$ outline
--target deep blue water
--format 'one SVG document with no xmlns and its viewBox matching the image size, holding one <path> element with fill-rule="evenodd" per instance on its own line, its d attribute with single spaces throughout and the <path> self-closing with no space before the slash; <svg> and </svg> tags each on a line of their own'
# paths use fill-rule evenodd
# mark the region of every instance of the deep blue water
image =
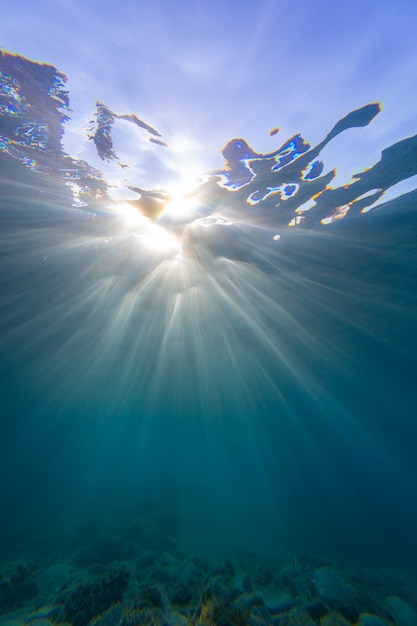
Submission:
<svg viewBox="0 0 417 626">
<path fill-rule="evenodd" d="M 32 200 L 8 223 L 2 242 L 2 406 L 1 439 L 3 524 L 10 525 L 65 524 L 93 514 L 131 511 L 149 501 L 172 517 L 172 530 L 204 550 L 254 549 L 272 553 L 329 552 L 367 560 L 413 562 L 416 554 L 415 355 L 416 256 L 414 242 L 416 223 L 415 214 L 389 211 L 374 221 L 320 234 L 293 232 L 283 244 L 273 266 L 266 271 L 243 262 L 214 259 L 210 267 L 187 260 L 184 267 L 159 266 L 149 278 L 140 255 L 128 237 L 114 237 L 109 245 L 102 242 L 118 226 L 112 218 L 92 222 L 70 217 L 70 209 L 56 220 L 51 206 L 41 225 L 32 222 Z"/>
<path fill-rule="evenodd" d="M 146 245 L 150 224 L 127 225 L 122 215 L 107 208 L 106 198 L 89 197 L 85 207 L 76 207 L 69 187 L 65 185 L 45 148 L 14 139 L 15 145 L 3 143 L 1 158 L 0 382 L 1 394 L 0 450 L 1 560 L 33 556 L 51 563 L 78 553 L 89 533 L 115 533 L 128 540 L 136 521 L 153 526 L 153 544 L 184 543 L 192 553 L 222 559 L 227 557 L 294 558 L 307 553 L 319 558 L 414 571 L 417 554 L 417 434 L 416 413 L 417 195 L 414 191 L 366 213 L 352 210 L 349 218 L 320 223 L 330 206 L 341 206 L 331 195 L 339 193 L 346 206 L 371 189 L 380 190 L 412 174 L 413 139 L 388 151 L 383 164 L 363 175 L 357 192 L 328 190 L 326 178 L 315 208 L 293 227 L 286 226 L 294 214 L 295 203 L 281 212 L 263 197 L 273 189 L 287 203 L 321 175 L 270 183 L 273 155 L 260 155 L 237 139 L 223 152 L 229 165 L 201 188 L 193 218 L 178 222 L 163 214 L 159 222 L 180 248 L 153 248 Z M 308 149 L 295 143 L 282 151 L 291 168 Z M 42 171 L 22 160 L 27 151 L 45 161 Z M 15 117 L 3 115 L 2 133 L 5 138 Z"/>
</svg>

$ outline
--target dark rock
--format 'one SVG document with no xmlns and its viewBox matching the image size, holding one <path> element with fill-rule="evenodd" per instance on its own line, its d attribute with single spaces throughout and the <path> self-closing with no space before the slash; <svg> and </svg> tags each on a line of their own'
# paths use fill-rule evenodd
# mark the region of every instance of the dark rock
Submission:
<svg viewBox="0 0 417 626">
<path fill-rule="evenodd" d="M 354 587 L 345 582 L 337 570 L 329 565 L 315 570 L 313 577 L 314 586 L 321 600 L 331 608 L 342 615 L 349 621 L 353 623 L 357 621 L 361 608 L 358 594 Z"/>
<path fill-rule="evenodd" d="M 0 570 L 0 613 L 6 612 L 23 605 L 37 595 L 39 590 L 34 573 L 34 567 L 26 562 L 18 562 L 9 564 L 4 567 Z"/>
<path fill-rule="evenodd" d="M 170 612 L 172 613 L 164 614 L 163 619 L 162 626 L 187 626 L 188 622 L 186 618 L 185 617 L 174 612 Z"/>
<path fill-rule="evenodd" d="M 375 615 L 367 613 L 362 613 L 360 616 L 357 626 L 387 626 L 387 622 Z"/>
<path fill-rule="evenodd" d="M 199 595 L 201 592 L 203 581 L 203 572 L 197 567 L 193 561 L 188 561 L 176 576 L 177 582 L 173 589 L 171 601 L 174 605 L 184 607 L 190 604 L 197 604 Z M 222 578 L 220 581 L 214 582 L 214 587 L 210 588 L 210 583 L 207 585 L 208 593 L 215 593 L 221 590 L 220 593 L 223 594 L 224 582 Z"/>
<path fill-rule="evenodd" d="M 304 609 L 310 616 L 314 621 L 318 621 L 327 614 L 328 614 L 329 610 L 327 606 L 322 602 L 322 601 L 318 600 L 305 605 L 304 604 Z"/>
<path fill-rule="evenodd" d="M 124 560 L 128 556 L 126 547 L 123 541 L 109 534 L 104 534 L 87 547 L 85 547 L 78 551 L 73 560 L 75 564 L 80 567 L 86 567 L 93 564 L 107 564 L 119 560 Z"/>
<path fill-rule="evenodd" d="M 273 573 L 270 567 L 265 564 L 263 564 L 258 567 L 253 576 L 253 581 L 256 588 L 262 588 L 266 587 L 270 585 L 273 579 Z"/>
<path fill-rule="evenodd" d="M 228 589 L 224 578 L 218 575 L 210 579 L 204 590 L 203 595 L 203 602 L 214 598 L 219 599 L 228 597 Z"/>
<path fill-rule="evenodd" d="M 238 598 L 238 599 L 235 603 L 236 606 L 241 609 L 251 609 L 254 607 L 265 607 L 265 603 L 262 597 L 258 594 L 244 594 Z"/>
<path fill-rule="evenodd" d="M 287 615 L 287 625 L 292 626 L 315 626 L 315 622 L 311 618 L 307 612 L 299 608 L 295 608 L 290 611 Z"/>
<path fill-rule="evenodd" d="M 346 620 L 341 614 L 336 612 L 334 613 L 330 613 L 320 620 L 321 626 L 351 626 L 351 622 Z"/>
<path fill-rule="evenodd" d="M 63 607 L 62 605 L 50 606 L 52 605 L 47 605 L 36 609 L 32 612 L 28 613 L 26 611 L 24 618 L 25 623 L 35 624 L 37 626 L 43 626 L 44 621 L 49 624 L 50 622 L 57 623 L 64 622 Z M 1 619 L 0 622 L 1 626 L 5 626 L 5 624 Z M 8 624 L 7 620 L 6 624 Z"/>
<path fill-rule="evenodd" d="M 121 601 L 123 593 L 127 586 L 130 574 L 127 568 L 123 567 L 111 569 L 103 576 L 79 585 L 64 595 L 64 613 L 66 620 L 70 622 L 73 626 L 86 626 L 95 617 L 103 613 L 113 605 Z"/>
<path fill-rule="evenodd" d="M 53 623 L 57 623 L 64 622 L 64 610 L 62 605 L 57 605 L 53 607 L 52 607 L 49 613 L 48 612 L 48 617 Z"/>
<path fill-rule="evenodd" d="M 193 561 L 189 561 L 184 565 L 178 574 L 178 579 L 185 582 L 192 582 L 197 580 L 201 580 L 203 577 L 205 572 L 202 571 Z"/>
<path fill-rule="evenodd" d="M 108 566 L 101 564 L 96 564 L 89 566 L 87 569 L 88 574 L 92 577 L 94 577 L 101 576 L 106 574 L 108 570 Z"/>
<path fill-rule="evenodd" d="M 211 598 L 202 602 L 196 617 L 196 623 L 200 626 L 251 626 L 251 612 L 249 607 L 238 607 L 225 598 L 217 599 Z"/>
<path fill-rule="evenodd" d="M 303 569 L 299 568 L 285 568 L 275 580 L 275 584 L 281 589 L 293 597 L 298 596 L 309 598 L 311 597 L 310 586 L 311 588 L 310 576 L 303 571 Z"/>
<path fill-rule="evenodd" d="M 177 606 L 184 607 L 192 603 L 196 598 L 196 590 L 195 585 L 191 584 L 187 582 L 180 582 L 175 588 L 175 590 L 171 599 L 172 604 Z"/>
<path fill-rule="evenodd" d="M 232 564 L 229 560 L 225 560 L 222 564 L 214 569 L 212 573 L 213 577 L 217 576 L 221 576 L 226 582 L 230 582 L 235 574 L 234 569 Z"/>
<path fill-rule="evenodd" d="M 123 611 L 121 603 L 113 606 L 109 609 L 102 615 L 98 618 L 92 622 L 91 626 L 119 626 L 120 622 L 123 617 Z"/>
<path fill-rule="evenodd" d="M 390 596 L 385 599 L 384 604 L 386 609 L 391 616 L 394 620 L 397 625 L 401 626 L 417 626 L 417 614 L 412 607 L 409 606 L 404 600 L 397 596 Z"/>
<path fill-rule="evenodd" d="M 138 571 L 139 572 L 143 570 L 145 570 L 155 566 L 156 564 L 156 559 L 155 555 L 151 552 L 146 552 L 137 559 L 136 563 L 136 567 Z"/>
<path fill-rule="evenodd" d="M 147 585 L 141 589 L 140 596 L 140 608 L 156 608 L 165 609 L 167 603 L 164 595 L 159 587 L 155 585 Z"/>
<path fill-rule="evenodd" d="M 262 592 L 262 597 L 264 601 L 266 606 L 271 614 L 275 615 L 286 612 L 290 611 L 295 605 L 293 598 L 289 595 L 276 590 L 271 589 L 266 591 Z"/>
<path fill-rule="evenodd" d="M 271 615 L 270 614 L 265 606 L 255 606 L 252 611 L 250 621 L 251 626 L 261 626 L 267 625 L 272 623 Z"/>
<path fill-rule="evenodd" d="M 172 582 L 173 577 L 171 573 L 168 569 L 161 569 L 163 568 L 152 571 L 151 576 L 150 574 L 150 579 L 156 583 L 166 585 Z"/>
<path fill-rule="evenodd" d="M 254 589 L 250 578 L 249 575 L 246 574 L 246 575 L 242 577 L 242 584 L 243 590 L 245 593 L 249 593 L 253 592 Z"/>
<path fill-rule="evenodd" d="M 128 610 L 118 626 L 161 626 L 163 623 L 164 613 L 160 609 L 152 608 L 139 609 L 135 608 L 134 609 Z"/>
</svg>

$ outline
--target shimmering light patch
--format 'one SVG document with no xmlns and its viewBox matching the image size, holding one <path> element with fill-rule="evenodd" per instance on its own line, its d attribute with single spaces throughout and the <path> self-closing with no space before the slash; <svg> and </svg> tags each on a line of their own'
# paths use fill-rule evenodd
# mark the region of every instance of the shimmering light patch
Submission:
<svg viewBox="0 0 417 626">
<path fill-rule="evenodd" d="M 220 177 L 218 185 L 226 189 L 235 190 L 247 185 L 255 178 L 255 171 L 250 167 L 251 160 L 256 159 L 258 155 L 251 148 L 244 139 L 233 139 L 227 143 L 222 152 L 223 155 L 226 160 L 226 167 L 222 170 L 213 172 L 213 174 Z"/>
<path fill-rule="evenodd" d="M 125 223 L 129 226 L 144 226 L 150 224 L 150 218 L 143 215 L 136 207 L 131 204 L 127 202 L 119 202 L 119 203 L 110 205 L 109 208 L 120 215 Z"/>
<path fill-rule="evenodd" d="M 61 107 L 69 107 L 69 100 L 68 91 L 65 90 L 66 76 L 61 73 L 56 73 L 51 84 L 48 89 L 48 95 Z"/>
<path fill-rule="evenodd" d="M 223 188 L 229 190 L 233 191 L 250 184 L 255 177 L 255 172 L 251 168 L 248 160 L 242 160 L 239 165 L 234 168 L 234 174 L 232 180 L 227 171 L 224 176 L 220 172 L 216 173 L 219 175 L 219 181 L 218 185 Z"/>
<path fill-rule="evenodd" d="M 314 198 L 310 198 L 309 200 L 301 205 L 295 209 L 295 214 L 300 214 L 310 210 L 316 205 L 316 202 Z"/>
<path fill-rule="evenodd" d="M 13 158 L 21 162 L 25 166 L 35 171 L 46 173 L 50 173 L 50 167 L 40 165 L 38 161 L 32 157 L 28 155 L 19 148 L 19 142 L 14 142 L 7 137 L 0 135 L 0 151 L 4 152 Z"/>
<path fill-rule="evenodd" d="M 172 254 L 177 261 L 181 250 L 178 240 L 174 235 L 163 228 L 155 224 L 149 223 L 143 231 L 139 234 L 137 236 L 149 250 L 159 253 Z"/>
<path fill-rule="evenodd" d="M 150 218 L 145 216 L 133 205 L 128 202 L 120 202 L 107 207 L 121 216 L 126 227 L 134 231 L 134 235 L 141 243 L 147 249 L 154 252 L 167 254 L 171 257 L 177 255 L 181 252 L 181 248 L 180 243 L 176 236 L 163 227 L 153 222 Z"/>
<path fill-rule="evenodd" d="M 276 164 L 272 167 L 272 171 L 276 171 L 289 163 L 301 154 L 308 150 L 309 146 L 300 135 L 296 135 L 285 143 L 275 155 L 274 157 Z"/>
<path fill-rule="evenodd" d="M 330 216 L 321 220 L 321 223 L 324 225 L 330 224 L 334 222 L 344 218 L 348 213 L 350 209 L 350 205 L 345 205 L 341 207 L 338 207 L 334 213 Z"/>
<path fill-rule="evenodd" d="M 209 227 L 215 225 L 227 226 L 231 226 L 233 223 L 230 221 L 223 218 L 219 216 L 213 215 L 206 217 L 195 220 L 195 223 L 203 226 L 204 227 Z"/>
<path fill-rule="evenodd" d="M 285 200 L 292 197 L 293 196 L 297 193 L 299 189 L 299 185 L 297 184 L 291 184 L 289 185 L 285 185 L 283 189 L 282 198 L 284 200 Z"/>
<path fill-rule="evenodd" d="M 46 123 L 26 122 L 15 128 L 14 132 L 18 140 L 19 145 L 25 146 L 38 149 L 44 151 L 47 149 L 49 136 L 49 130 Z"/>
<path fill-rule="evenodd" d="M 179 218 L 183 218 L 187 217 L 191 220 L 195 219 L 195 212 L 198 205 L 198 200 L 194 197 L 177 197 L 170 201 L 164 208 L 163 215 L 167 217 Z"/>
<path fill-rule="evenodd" d="M 365 199 L 372 199 L 373 201 L 370 205 L 365 207 L 361 209 L 361 213 L 366 213 L 371 210 L 374 206 L 374 204 L 383 194 L 383 190 L 381 189 L 376 189 L 374 188 L 361 195 L 356 198 L 355 203 L 360 202 Z"/>
<path fill-rule="evenodd" d="M 73 181 L 69 181 L 65 184 L 71 189 L 73 197 L 73 201 L 72 205 L 73 207 L 77 207 L 79 208 L 88 206 L 88 203 L 87 203 L 82 200 L 81 199 L 81 194 L 86 191 L 76 183 L 72 182 Z"/>
<path fill-rule="evenodd" d="M 303 223 L 305 219 L 306 218 L 302 215 L 298 215 L 293 218 L 292 218 L 288 224 L 288 226 L 292 227 L 297 226 Z"/>
<path fill-rule="evenodd" d="M 254 206 L 263 200 L 272 195 L 279 193 L 281 187 L 271 189 L 267 188 L 262 190 L 257 190 L 248 196 L 247 201 L 248 205 Z"/>
<path fill-rule="evenodd" d="M 266 188 L 253 192 L 247 199 L 247 203 L 252 206 L 257 204 L 262 201 L 263 201 L 272 196 L 278 195 L 280 199 L 284 201 L 294 196 L 298 192 L 299 188 L 299 184 L 284 184 L 280 186 L 273 188 L 266 187 Z"/>
<path fill-rule="evenodd" d="M 318 177 L 322 173 L 324 165 L 321 160 L 316 160 L 309 164 L 307 168 L 301 172 L 301 176 L 303 180 L 311 180 Z"/>
<path fill-rule="evenodd" d="M 24 115 L 27 111 L 28 108 L 21 90 L 18 80 L 4 73 L 0 69 L 0 115 L 8 115 L 14 117 Z"/>
<path fill-rule="evenodd" d="M 201 183 L 201 168 L 197 161 L 193 160 L 190 156 L 186 159 L 182 159 L 176 166 L 177 172 L 176 180 L 170 185 L 170 194 L 174 202 L 179 202 L 192 200 L 195 190 Z"/>
</svg>

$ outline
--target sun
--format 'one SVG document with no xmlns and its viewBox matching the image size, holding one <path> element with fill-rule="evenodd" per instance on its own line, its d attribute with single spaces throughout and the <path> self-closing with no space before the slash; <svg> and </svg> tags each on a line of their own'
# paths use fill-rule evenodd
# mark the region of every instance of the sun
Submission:
<svg viewBox="0 0 417 626">
<path fill-rule="evenodd" d="M 145 188 L 129 184 L 125 189 L 128 197 L 121 195 L 120 200 L 114 204 L 110 208 L 120 215 L 122 227 L 132 230 L 143 246 L 156 252 L 176 255 L 180 252 L 182 235 L 187 225 L 199 220 L 205 212 L 202 188 L 208 176 L 203 173 L 208 171 L 204 166 L 204 159 L 200 159 L 198 146 L 182 137 L 173 142 L 165 165 L 167 174 L 167 185 L 159 188 Z"/>
<path fill-rule="evenodd" d="M 181 245 L 177 236 L 162 226 L 156 223 L 149 217 L 142 214 L 135 205 L 128 201 L 122 201 L 109 207 L 122 218 L 121 233 L 128 231 L 133 231 L 133 236 L 137 238 L 140 242 L 144 249 L 173 256 L 178 255 L 181 251 Z"/>
<path fill-rule="evenodd" d="M 181 245 L 179 240 L 175 235 L 164 228 L 156 224 L 149 222 L 147 229 L 136 235 L 143 243 L 145 247 L 154 252 L 159 253 L 163 253 L 174 257 L 181 253 Z"/>
</svg>

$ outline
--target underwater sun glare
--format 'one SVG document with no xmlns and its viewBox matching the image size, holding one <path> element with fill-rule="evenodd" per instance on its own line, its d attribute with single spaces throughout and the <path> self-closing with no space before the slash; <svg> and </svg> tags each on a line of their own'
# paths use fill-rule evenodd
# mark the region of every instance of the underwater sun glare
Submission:
<svg viewBox="0 0 417 626">
<path fill-rule="evenodd" d="M 145 245 L 147 247 L 156 252 L 172 253 L 174 255 L 178 255 L 181 250 L 180 242 L 175 236 L 162 227 L 155 224 L 150 223 L 148 229 L 144 232 L 137 235 L 137 236 Z"/>
<path fill-rule="evenodd" d="M 116 212 L 122 217 L 123 223 L 127 226 L 129 230 L 135 230 L 134 234 L 146 248 L 156 252 L 171 253 L 175 255 L 179 253 L 181 248 L 180 243 L 176 236 L 161 226 L 153 222 L 150 217 L 145 216 L 133 205 L 126 202 L 121 202 L 108 207 Z"/>
</svg>

